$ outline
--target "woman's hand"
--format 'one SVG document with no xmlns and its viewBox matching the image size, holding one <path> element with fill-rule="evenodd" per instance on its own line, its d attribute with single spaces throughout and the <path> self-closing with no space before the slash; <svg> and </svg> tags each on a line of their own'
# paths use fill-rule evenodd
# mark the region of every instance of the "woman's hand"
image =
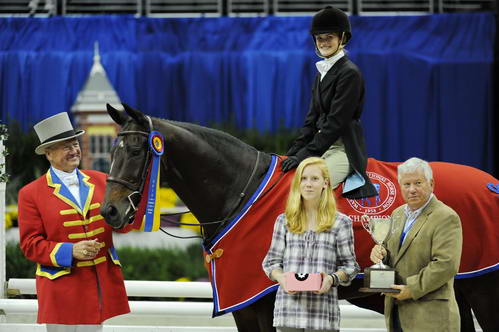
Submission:
<svg viewBox="0 0 499 332">
<path fill-rule="evenodd" d="M 283 161 L 281 165 L 281 168 L 283 172 L 287 172 L 295 168 L 299 165 L 299 162 L 298 157 L 294 156 L 288 156 L 288 158 Z"/>
<path fill-rule="evenodd" d="M 294 294 L 297 292 L 295 291 L 289 291 L 287 290 L 285 274 L 280 270 L 276 269 L 271 272 L 271 278 L 278 282 L 280 286 L 286 293 L 290 294 Z"/>
<path fill-rule="evenodd" d="M 332 276 L 323 272 L 321 272 L 322 278 L 322 284 L 320 290 L 313 293 L 319 294 L 323 294 L 326 293 L 330 290 L 333 285 L 334 281 Z"/>
</svg>

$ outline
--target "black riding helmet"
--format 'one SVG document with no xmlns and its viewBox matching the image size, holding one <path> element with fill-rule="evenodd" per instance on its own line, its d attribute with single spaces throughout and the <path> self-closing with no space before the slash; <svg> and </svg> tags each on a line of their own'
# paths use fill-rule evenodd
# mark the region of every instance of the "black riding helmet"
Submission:
<svg viewBox="0 0 499 332">
<path fill-rule="evenodd" d="M 311 26 L 310 32 L 315 41 L 315 35 L 326 33 L 330 33 L 334 32 L 339 34 L 340 38 L 343 32 L 345 35 L 344 45 L 348 42 L 352 36 L 350 23 L 347 15 L 342 11 L 329 5 L 314 15 Z"/>
</svg>

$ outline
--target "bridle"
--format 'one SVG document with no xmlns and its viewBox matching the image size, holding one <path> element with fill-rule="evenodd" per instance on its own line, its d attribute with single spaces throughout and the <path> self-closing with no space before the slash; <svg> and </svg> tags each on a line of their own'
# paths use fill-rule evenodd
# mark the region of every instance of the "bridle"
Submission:
<svg viewBox="0 0 499 332">
<path fill-rule="evenodd" d="M 128 221 L 129 224 L 133 222 L 137 209 L 142 197 L 142 193 L 145 186 L 147 176 L 148 166 L 152 157 L 152 153 L 151 149 L 147 149 L 147 153 L 142 169 L 140 179 L 140 183 L 137 185 L 125 180 L 118 178 L 110 176 L 107 178 L 107 182 L 112 182 L 117 183 L 127 188 L 132 191 L 127 197 L 130 204 L 125 214 L 126 215 L 130 213 L 131 209 L 133 213 Z M 146 136 L 144 137 L 149 138 L 149 133 L 142 131 L 123 131 L 119 133 L 118 132 L 118 136 L 124 136 L 132 134 Z M 153 130 L 152 120 L 149 116 L 145 116 L 148 120 L 150 132 Z M 134 203 L 133 199 L 134 195 L 138 197 L 137 203 Z"/>
<path fill-rule="evenodd" d="M 212 238 L 216 236 L 221 227 L 228 221 L 235 217 L 243 201 L 247 194 L 247 191 L 256 173 L 261 155 L 260 151 L 256 150 L 257 154 L 255 163 L 252 172 L 247 181 L 247 182 L 242 191 L 238 196 L 238 200 L 231 212 L 224 219 L 212 221 L 195 223 L 189 223 L 170 221 L 166 221 L 172 224 L 191 226 L 197 226 L 201 227 L 201 236 L 192 236 L 182 237 L 171 234 L 161 228 L 159 229 L 166 234 L 178 238 L 202 238 L 204 243 L 209 243 Z M 125 187 L 132 191 L 127 197 L 130 204 L 125 213 L 127 216 L 131 211 L 132 213 L 128 221 L 129 224 L 133 222 L 140 202 L 142 198 L 142 193 L 146 183 L 149 166 L 153 153 L 150 148 L 147 149 L 147 155 L 142 168 L 140 182 L 138 185 L 123 179 L 111 176 L 107 177 L 107 182 L 116 183 Z M 134 130 L 123 131 L 117 134 L 119 136 L 134 135 L 141 135 L 148 138 L 153 129 L 152 119 L 148 116 L 147 117 L 149 125 L 149 132 Z M 210 238 L 206 238 L 203 226 L 214 224 L 218 224 L 218 226 L 213 234 Z M 257 199 L 261 199 L 278 181 Z M 188 210 L 181 213 L 174 213 L 168 215 L 177 215 L 191 212 Z M 134 196 L 138 200 L 134 203 Z"/>
</svg>

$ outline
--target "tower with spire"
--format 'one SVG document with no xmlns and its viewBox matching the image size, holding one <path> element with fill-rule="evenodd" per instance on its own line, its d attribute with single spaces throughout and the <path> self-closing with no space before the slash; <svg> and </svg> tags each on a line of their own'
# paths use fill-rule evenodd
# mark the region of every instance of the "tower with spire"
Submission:
<svg viewBox="0 0 499 332">
<path fill-rule="evenodd" d="M 82 159 L 80 167 L 83 169 L 93 169 L 105 172 L 109 172 L 110 160 L 109 152 L 111 148 L 118 131 L 118 127 L 110 117 L 106 110 L 106 102 L 117 108 L 121 108 L 120 100 L 110 81 L 108 80 L 106 72 L 100 61 L 99 47 L 97 42 L 95 42 L 94 50 L 93 65 L 86 82 L 84 86 L 78 95 L 75 103 L 71 108 L 76 123 L 78 127 L 86 131 L 86 135 L 82 135 Z"/>
</svg>

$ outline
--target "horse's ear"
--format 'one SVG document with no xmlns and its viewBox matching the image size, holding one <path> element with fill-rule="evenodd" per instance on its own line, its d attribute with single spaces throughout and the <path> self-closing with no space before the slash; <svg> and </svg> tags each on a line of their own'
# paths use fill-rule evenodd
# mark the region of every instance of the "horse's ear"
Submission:
<svg viewBox="0 0 499 332">
<path fill-rule="evenodd" d="M 114 121 L 121 126 L 123 126 L 125 123 L 127 119 L 127 117 L 125 113 L 121 110 L 119 110 L 115 108 L 108 103 L 107 102 L 106 106 L 108 113 L 113 120 Z"/>
<path fill-rule="evenodd" d="M 121 104 L 125 107 L 124 108 L 126 113 L 136 121 L 136 122 L 147 130 L 151 129 L 150 128 L 149 121 L 145 115 L 141 112 L 140 111 L 135 109 L 124 103 Z"/>
</svg>

